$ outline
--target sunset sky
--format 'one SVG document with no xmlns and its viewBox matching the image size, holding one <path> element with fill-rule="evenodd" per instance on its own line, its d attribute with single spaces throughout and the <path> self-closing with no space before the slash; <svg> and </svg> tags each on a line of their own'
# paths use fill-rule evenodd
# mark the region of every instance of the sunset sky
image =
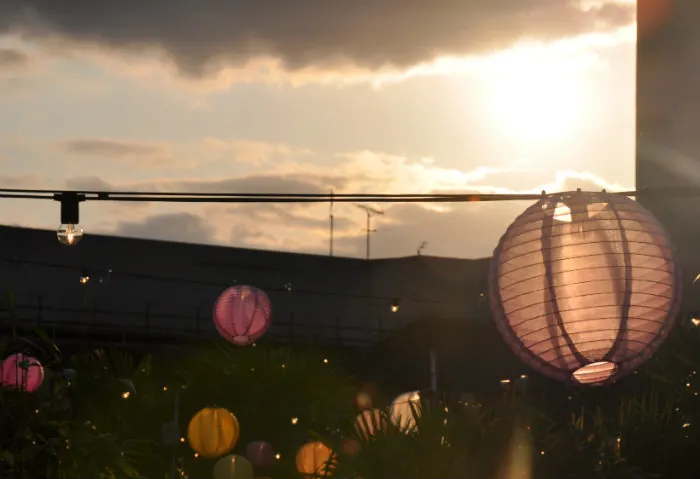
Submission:
<svg viewBox="0 0 700 479">
<path fill-rule="evenodd" d="M 198 0 L 2 0 L 0 7 L 0 187 L 286 193 L 377 193 L 480 192 L 553 192 L 577 188 L 620 190 L 634 187 L 635 109 L 635 2 L 627 0 L 294 0 Z M 328 250 L 328 205 L 292 206 L 141 205 L 100 203 L 82 205 L 81 224 L 87 232 L 326 254 Z M 422 241 L 427 241 L 426 255 L 478 257 L 489 256 L 507 225 L 527 204 L 483 204 L 448 206 L 393 205 L 374 224 L 373 257 L 411 256 Z M 59 222 L 58 203 L 26 200 L 0 201 L 0 223 L 55 229 Z M 336 254 L 364 257 L 364 213 L 352 205 L 336 206 Z"/>
</svg>

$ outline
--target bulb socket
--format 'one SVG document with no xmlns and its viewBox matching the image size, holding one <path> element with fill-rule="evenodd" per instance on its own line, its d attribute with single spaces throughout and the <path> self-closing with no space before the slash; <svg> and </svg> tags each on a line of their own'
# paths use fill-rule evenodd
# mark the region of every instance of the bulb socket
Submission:
<svg viewBox="0 0 700 479">
<path fill-rule="evenodd" d="M 60 216 L 61 214 L 61 224 L 72 224 L 74 225 L 79 224 L 79 206 L 80 202 L 85 201 L 85 195 L 74 192 L 64 192 L 54 196 L 55 200 L 60 201 L 61 207 Z"/>
</svg>

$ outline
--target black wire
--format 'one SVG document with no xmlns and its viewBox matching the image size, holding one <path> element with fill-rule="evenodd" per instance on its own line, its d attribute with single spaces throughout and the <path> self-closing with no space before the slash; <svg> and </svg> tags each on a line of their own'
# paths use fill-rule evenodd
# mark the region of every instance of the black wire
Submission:
<svg viewBox="0 0 700 479">
<path fill-rule="evenodd" d="M 77 192 L 86 195 L 85 201 L 157 202 L 204 203 L 305 203 L 348 202 L 447 202 L 494 201 L 523 200 L 536 200 L 541 198 L 542 194 L 433 194 L 417 195 L 363 194 L 331 195 L 311 194 L 218 194 L 196 193 L 192 194 L 178 193 L 171 194 L 141 193 Z M 0 189 L 0 198 L 38 199 L 55 200 L 54 193 L 31 194 L 7 193 Z"/>
<path fill-rule="evenodd" d="M 49 196 L 36 194 L 10 194 L 0 193 L 0 198 L 7 198 L 30 199 L 49 199 L 54 200 L 53 196 Z"/>
<path fill-rule="evenodd" d="M 309 198 L 305 197 L 188 197 L 133 197 L 129 196 L 121 197 L 110 197 L 104 198 L 88 198 L 89 201 L 147 202 L 182 203 L 304 203 L 327 203 L 331 201 L 330 197 Z M 490 201 L 539 200 L 543 195 L 454 195 L 450 196 L 410 197 L 401 196 L 393 197 L 352 197 L 338 198 L 334 197 L 332 201 L 336 203 L 354 203 L 358 201 L 377 203 L 448 203 Z"/>
<path fill-rule="evenodd" d="M 158 192 L 116 191 L 76 190 L 23 189 L 10 189 L 0 188 L 0 193 L 26 193 L 52 195 L 63 193 L 72 193 L 90 195 L 131 196 L 161 196 L 165 197 L 169 196 L 186 197 L 229 197 L 233 196 L 240 197 L 293 197 L 312 198 L 343 197 L 353 197 L 357 198 L 370 197 L 418 197 L 451 196 L 455 194 L 345 194 L 335 193 L 331 194 L 327 193 L 284 193 L 280 194 L 274 193 L 270 194 L 266 193 L 219 193 L 197 192 L 190 193 L 186 192 Z"/>
<path fill-rule="evenodd" d="M 542 198 L 542 194 L 464 194 L 464 195 L 396 196 L 348 196 L 339 198 L 335 196 L 310 197 L 290 195 L 245 196 L 235 195 L 211 197 L 201 196 L 168 197 L 158 196 L 117 196 L 85 197 L 86 201 L 144 202 L 183 203 L 328 203 L 332 201 L 338 203 L 370 202 L 375 203 L 446 203 L 471 202 L 522 201 L 534 201 Z M 14 194 L 0 193 L 0 198 L 34 199 L 55 200 L 53 196 L 29 194 Z M 624 192 L 616 194 L 627 196 L 635 196 L 636 192 Z"/>
<path fill-rule="evenodd" d="M 63 193 L 73 193 L 83 195 L 86 201 L 154 202 L 185 203 L 300 203 L 353 202 L 357 201 L 379 203 L 436 203 L 514 201 L 532 201 L 540 199 L 546 193 L 538 194 L 418 194 L 321 194 L 314 193 L 302 194 L 226 193 L 185 193 L 163 192 L 140 192 L 128 191 L 118 192 L 100 191 L 21 189 L 0 189 L 0 198 L 41 199 L 60 200 Z M 700 189 L 681 189 L 675 188 L 669 191 L 675 196 L 700 196 Z M 638 191 L 625 191 L 614 193 L 625 196 L 638 196 Z"/>
</svg>

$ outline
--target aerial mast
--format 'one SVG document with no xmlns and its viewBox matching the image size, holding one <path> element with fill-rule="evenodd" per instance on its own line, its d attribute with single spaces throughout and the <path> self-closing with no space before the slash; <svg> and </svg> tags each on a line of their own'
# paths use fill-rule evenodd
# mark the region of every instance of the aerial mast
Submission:
<svg viewBox="0 0 700 479">
<path fill-rule="evenodd" d="M 334 216 L 333 212 L 334 202 L 334 191 L 332 188 L 330 191 L 330 202 L 329 225 L 330 230 L 329 247 L 329 254 L 332 258 L 333 254 L 334 229 Z"/>
<path fill-rule="evenodd" d="M 356 204 L 357 207 L 365 211 L 366 215 L 366 259 L 369 260 L 370 258 L 370 241 L 371 233 L 376 232 L 376 230 L 371 228 L 371 218 L 374 216 L 384 216 L 384 212 L 381 208 L 376 208 L 366 205 Z"/>
</svg>

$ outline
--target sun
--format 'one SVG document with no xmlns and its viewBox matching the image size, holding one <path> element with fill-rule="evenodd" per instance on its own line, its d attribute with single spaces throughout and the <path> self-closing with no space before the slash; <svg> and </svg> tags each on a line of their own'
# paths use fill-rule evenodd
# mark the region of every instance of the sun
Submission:
<svg viewBox="0 0 700 479">
<path fill-rule="evenodd" d="M 544 141 L 561 139 L 580 125 L 585 110 L 585 83 L 581 72 L 556 62 L 526 62 L 521 60 L 509 62 L 491 73 L 489 85 L 490 100 L 487 104 L 494 116 L 496 132 L 507 137 L 515 137 L 530 141 Z"/>
</svg>

